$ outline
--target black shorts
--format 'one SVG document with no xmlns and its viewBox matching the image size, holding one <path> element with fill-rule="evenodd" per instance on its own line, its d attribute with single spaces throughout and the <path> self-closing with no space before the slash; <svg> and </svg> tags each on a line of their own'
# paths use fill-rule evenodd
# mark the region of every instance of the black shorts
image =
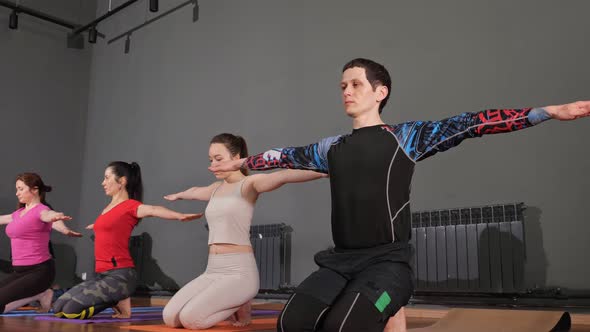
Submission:
<svg viewBox="0 0 590 332">
<path fill-rule="evenodd" d="M 411 250 L 408 244 L 399 244 L 394 243 L 372 248 L 348 250 L 331 249 L 319 252 L 315 256 L 315 261 L 320 268 L 301 283 L 296 291 L 313 297 L 331 306 L 340 294 L 353 293 L 360 293 L 366 296 L 382 314 L 384 320 L 395 314 L 399 309 L 407 304 L 414 290 L 413 273 L 409 263 Z"/>
</svg>

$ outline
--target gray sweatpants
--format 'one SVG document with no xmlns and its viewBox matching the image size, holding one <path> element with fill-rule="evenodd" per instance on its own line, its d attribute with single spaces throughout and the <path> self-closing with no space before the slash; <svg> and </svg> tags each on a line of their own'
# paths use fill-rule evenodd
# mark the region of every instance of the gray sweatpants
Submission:
<svg viewBox="0 0 590 332">
<path fill-rule="evenodd" d="M 171 327 L 183 327 L 189 329 L 206 329 L 228 318 L 243 305 L 255 297 L 259 288 L 259 276 L 254 255 L 250 253 L 231 253 L 229 254 L 215 254 L 209 255 L 206 271 L 201 275 L 187 284 L 174 295 L 165 307 L 163 313 L 164 322 Z"/>
</svg>

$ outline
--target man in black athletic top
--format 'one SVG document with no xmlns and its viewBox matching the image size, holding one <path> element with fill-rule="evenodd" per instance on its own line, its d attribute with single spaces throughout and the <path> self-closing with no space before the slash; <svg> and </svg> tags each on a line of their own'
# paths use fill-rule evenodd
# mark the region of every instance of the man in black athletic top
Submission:
<svg viewBox="0 0 590 332">
<path fill-rule="evenodd" d="M 301 147 L 276 148 L 257 155 L 210 168 L 211 171 L 226 171 L 246 167 L 252 170 L 266 170 L 276 168 L 307 169 L 329 174 L 332 200 L 332 231 L 335 248 L 317 253 L 314 260 L 320 268 L 302 282 L 286 304 L 278 320 L 278 332 L 309 331 L 383 331 L 389 318 L 395 316 L 389 326 L 398 331 L 405 331 L 405 319 L 401 308 L 407 304 L 414 289 L 410 259 L 410 187 L 415 163 L 458 145 L 464 139 L 490 134 L 510 132 L 530 127 L 549 119 L 570 120 L 590 115 L 590 101 L 538 108 L 485 110 L 480 112 L 463 114 L 435 122 L 417 121 L 388 126 L 381 119 L 380 114 L 388 99 L 391 82 L 388 72 L 382 65 L 368 59 L 355 59 L 344 65 L 341 84 L 343 100 L 347 115 L 353 118 L 353 131 L 349 134 L 325 138 L 314 144 Z"/>
</svg>

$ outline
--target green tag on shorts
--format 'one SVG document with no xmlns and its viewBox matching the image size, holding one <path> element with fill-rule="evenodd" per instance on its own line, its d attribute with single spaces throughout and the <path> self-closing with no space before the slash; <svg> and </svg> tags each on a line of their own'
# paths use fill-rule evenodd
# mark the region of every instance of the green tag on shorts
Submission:
<svg viewBox="0 0 590 332">
<path fill-rule="evenodd" d="M 391 298 L 390 297 L 386 291 L 384 291 L 375 304 L 376 308 L 382 313 L 385 309 L 391 302 Z"/>
</svg>

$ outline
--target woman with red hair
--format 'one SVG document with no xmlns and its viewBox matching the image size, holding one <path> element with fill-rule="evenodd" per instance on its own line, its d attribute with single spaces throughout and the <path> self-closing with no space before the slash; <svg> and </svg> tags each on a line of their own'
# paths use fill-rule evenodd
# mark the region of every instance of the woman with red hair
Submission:
<svg viewBox="0 0 590 332">
<path fill-rule="evenodd" d="M 16 178 L 16 195 L 18 199 L 17 210 L 11 214 L 0 216 L 0 225 L 7 225 L 6 232 L 11 242 L 13 272 L 6 278 L 0 281 L 0 313 L 8 312 L 36 300 L 41 303 L 41 311 L 46 311 L 50 309 L 53 292 L 50 288 L 55 278 L 55 264 L 49 249 L 49 241 L 52 228 L 71 236 L 82 236 L 78 233 L 72 231 L 63 224 L 64 220 L 72 219 L 60 212 L 53 211 L 45 199 L 46 193 L 52 190 L 51 186 L 45 185 L 40 176 L 34 173 L 21 173 Z"/>
</svg>

